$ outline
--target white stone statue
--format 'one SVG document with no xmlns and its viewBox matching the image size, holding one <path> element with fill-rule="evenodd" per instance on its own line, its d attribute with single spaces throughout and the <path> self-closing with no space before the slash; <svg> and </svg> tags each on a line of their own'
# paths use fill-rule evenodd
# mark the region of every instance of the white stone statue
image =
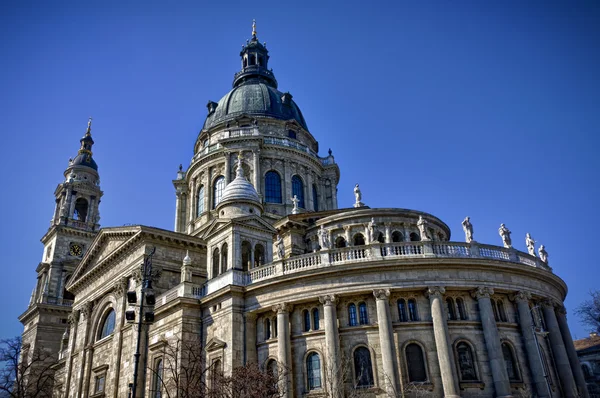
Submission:
<svg viewBox="0 0 600 398">
<path fill-rule="evenodd" d="M 362 195 L 358 182 L 355 186 L 354 190 L 355 200 L 354 207 L 360 207 L 364 206 L 364 203 L 362 203 Z"/>
<path fill-rule="evenodd" d="M 498 231 L 502 239 L 504 247 L 506 248 L 510 248 L 512 247 L 512 243 L 510 235 L 511 231 L 506 228 L 505 224 L 502 223 Z"/>
<path fill-rule="evenodd" d="M 277 247 L 277 250 L 278 256 L 280 260 L 284 259 L 285 252 L 284 243 L 282 237 L 278 234 L 277 233 L 277 238 L 275 243 Z"/>
<path fill-rule="evenodd" d="M 297 197 L 297 195 L 294 195 L 291 199 L 291 200 L 293 204 L 292 214 L 297 214 L 299 213 L 299 209 L 298 206 L 299 200 Z"/>
<path fill-rule="evenodd" d="M 542 262 L 546 263 L 546 266 L 548 263 L 548 254 L 546 250 L 544 245 L 541 245 L 538 250 L 539 256 Z"/>
<path fill-rule="evenodd" d="M 462 224 L 465 235 L 466 242 L 469 243 L 473 242 L 473 227 L 470 221 L 470 217 L 467 216 L 463 221 Z"/>
<path fill-rule="evenodd" d="M 535 241 L 528 232 L 526 235 L 526 245 L 529 254 L 535 257 Z"/>
<path fill-rule="evenodd" d="M 375 239 L 375 227 L 377 227 L 377 225 L 374 220 L 374 218 L 371 218 L 371 219 L 367 226 L 368 235 L 369 243 L 374 243 Z"/>
<path fill-rule="evenodd" d="M 421 240 L 426 241 L 426 240 L 430 240 L 429 236 L 427 232 L 427 221 L 422 218 L 424 217 L 420 216 L 419 215 L 419 219 L 417 223 L 417 226 L 419 230 L 421 236 Z"/>
<path fill-rule="evenodd" d="M 327 230 L 326 231 L 324 227 L 322 224 L 320 228 L 318 231 L 319 243 L 321 247 L 321 249 L 330 249 L 330 245 L 329 234 Z"/>
</svg>

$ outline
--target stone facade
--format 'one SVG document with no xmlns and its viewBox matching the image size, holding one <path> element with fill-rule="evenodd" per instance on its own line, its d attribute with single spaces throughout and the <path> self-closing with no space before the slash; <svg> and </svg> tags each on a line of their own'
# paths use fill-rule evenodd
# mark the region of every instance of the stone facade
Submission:
<svg viewBox="0 0 600 398">
<path fill-rule="evenodd" d="M 589 396 L 564 316 L 565 283 L 539 258 L 513 249 L 480 243 L 468 238 L 468 243 L 452 241 L 450 228 L 434 215 L 407 209 L 370 208 L 358 200 L 354 208 L 337 209 L 337 186 L 341 172 L 332 155 L 320 158 L 318 145 L 290 94 L 278 92 L 273 72 L 267 69 L 268 51 L 254 36 L 242 51 L 242 71 L 236 74 L 233 90 L 218 102 L 208 102 L 209 116 L 194 145 L 194 157 L 186 171 L 181 167 L 175 180 L 176 206 L 175 232 L 144 226 L 129 226 L 98 229 L 99 182 L 96 164 L 91 162 L 90 126 L 82 142 L 82 157 L 65 171 L 65 180 L 56 191 L 57 207 L 51 228 L 42 240 L 45 248 L 30 306 L 20 318 L 24 325 L 23 342 L 28 346 L 43 346 L 58 354 L 56 397 L 127 397 L 133 382 L 136 345 L 141 347 L 136 396 L 160 397 L 165 387 L 156 383 L 169 343 L 199 341 L 205 371 L 199 376 L 210 388 L 211 372 L 231 373 L 232 369 L 255 361 L 265 371 L 275 365 L 282 373 L 280 387 L 286 397 L 322 396 L 341 397 L 356 391 L 371 397 L 423 396 L 470 397 L 505 397 L 530 394 L 541 397 Z M 157 302 L 148 307 L 155 319 L 140 329 L 126 318 L 129 310 L 137 319 L 146 315 L 127 302 L 127 292 L 135 292 L 138 299 L 151 289 L 143 284 L 143 266 L 152 258 L 151 288 Z M 299 212 L 292 212 L 294 194 L 299 202 Z"/>
</svg>

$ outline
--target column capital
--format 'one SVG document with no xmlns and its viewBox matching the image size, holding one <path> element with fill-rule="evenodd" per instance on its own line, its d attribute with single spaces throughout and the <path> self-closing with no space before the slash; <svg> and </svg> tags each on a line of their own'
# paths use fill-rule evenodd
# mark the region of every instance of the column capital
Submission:
<svg viewBox="0 0 600 398">
<path fill-rule="evenodd" d="M 114 284 L 114 292 L 116 297 L 119 298 L 123 296 L 127 289 L 128 282 L 128 278 L 124 277 L 117 280 Z"/>
<path fill-rule="evenodd" d="M 510 296 L 510 299 L 518 303 L 523 302 L 528 303 L 531 299 L 531 293 L 526 291 L 519 291 L 514 294 Z"/>
<path fill-rule="evenodd" d="M 560 316 L 565 316 L 567 315 L 567 311 L 565 306 L 561 304 L 557 304 L 556 309 L 557 314 L 562 315 Z"/>
<path fill-rule="evenodd" d="M 474 298 L 478 299 L 485 298 L 490 298 L 494 293 L 494 292 L 493 288 L 487 287 L 478 287 L 475 291 L 471 292 L 471 296 Z"/>
<path fill-rule="evenodd" d="M 272 310 L 278 314 L 286 313 L 290 313 L 292 311 L 293 307 L 294 306 L 289 303 L 280 303 L 272 306 Z"/>
<path fill-rule="evenodd" d="M 80 316 L 80 312 L 79 310 L 75 310 L 68 316 L 67 320 L 70 325 L 73 326 L 79 321 Z"/>
<path fill-rule="evenodd" d="M 375 289 L 377 290 L 373 290 L 373 294 L 376 299 L 379 300 L 388 300 L 390 293 L 389 289 Z"/>
<path fill-rule="evenodd" d="M 446 291 L 444 287 L 440 286 L 429 286 L 431 287 L 427 287 L 425 294 L 430 297 L 435 296 L 437 296 L 442 297 L 445 293 Z"/>
<path fill-rule="evenodd" d="M 551 299 L 545 299 L 540 302 L 540 305 L 545 308 L 552 309 L 559 306 L 560 304 L 555 301 L 557 300 Z"/>
<path fill-rule="evenodd" d="M 319 299 L 320 303 L 327 306 L 336 304 L 338 300 L 338 297 L 334 294 L 327 294 L 329 295 L 324 295 L 319 297 Z"/>
<path fill-rule="evenodd" d="M 84 304 L 83 305 L 81 309 L 81 314 L 82 314 L 84 319 L 88 319 L 90 316 L 92 312 L 93 306 L 93 302 L 89 301 Z"/>
</svg>

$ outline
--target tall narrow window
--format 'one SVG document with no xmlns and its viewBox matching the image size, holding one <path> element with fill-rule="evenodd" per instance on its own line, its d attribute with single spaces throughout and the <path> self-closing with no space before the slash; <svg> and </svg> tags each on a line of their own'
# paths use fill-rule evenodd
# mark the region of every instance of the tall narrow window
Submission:
<svg viewBox="0 0 600 398">
<path fill-rule="evenodd" d="M 277 376 L 278 374 L 278 368 L 277 361 L 274 359 L 270 359 L 267 363 L 266 368 L 267 374 L 271 375 L 272 376 Z"/>
<path fill-rule="evenodd" d="M 355 380 L 357 387 L 364 388 L 368 388 L 374 386 L 373 379 L 373 375 L 372 364 L 369 350 L 365 347 L 358 347 L 354 352 L 354 356 L 353 360 L 354 364 Z"/>
<path fill-rule="evenodd" d="M 397 303 L 398 307 L 399 319 L 399 321 L 404 322 L 408 321 L 407 314 L 406 301 L 403 299 L 399 299 Z"/>
<path fill-rule="evenodd" d="M 212 267 L 212 277 L 214 278 L 220 274 L 220 252 L 218 248 L 215 248 L 213 252 L 212 261 L 213 262 Z"/>
<path fill-rule="evenodd" d="M 499 320 L 502 322 L 507 322 L 507 318 L 505 309 L 504 304 L 502 300 L 498 300 L 497 302 L 498 314 Z"/>
<path fill-rule="evenodd" d="M 456 320 L 456 313 L 454 301 L 452 298 L 448 297 L 446 300 L 447 306 L 448 319 L 451 320 Z"/>
<path fill-rule="evenodd" d="M 249 268 L 250 262 L 251 249 L 252 251 L 251 244 L 247 241 L 243 241 L 241 245 L 241 254 L 242 270 L 246 272 Z"/>
<path fill-rule="evenodd" d="M 204 211 L 204 196 L 205 194 L 204 185 L 201 185 L 198 190 L 197 193 L 197 210 L 196 215 L 197 217 L 201 215 Z"/>
<path fill-rule="evenodd" d="M 353 240 L 354 246 L 360 246 L 365 245 L 365 240 L 363 235 L 359 233 L 358 233 L 354 236 Z"/>
<path fill-rule="evenodd" d="M 299 176 L 295 174 L 292 178 L 292 196 L 296 196 L 299 201 L 298 203 L 298 207 L 301 208 L 305 208 L 304 193 L 303 183 Z"/>
<path fill-rule="evenodd" d="M 263 245 L 259 244 L 255 244 L 254 255 L 254 267 L 262 266 L 265 262 L 265 253 Z"/>
<path fill-rule="evenodd" d="M 491 304 L 495 320 L 497 321 L 495 322 L 500 322 L 500 320 L 497 306 L 496 301 L 497 300 L 491 299 Z"/>
<path fill-rule="evenodd" d="M 317 188 L 316 184 L 313 184 L 312 188 L 312 192 L 313 202 L 314 211 L 317 212 L 319 211 L 318 199 Z"/>
<path fill-rule="evenodd" d="M 220 176 L 214 180 L 213 187 L 213 210 L 218 205 L 221 200 L 224 188 L 225 188 L 225 178 L 222 176 Z"/>
<path fill-rule="evenodd" d="M 265 202 L 270 203 L 282 203 L 281 179 L 278 173 L 274 171 L 270 171 L 265 174 Z"/>
<path fill-rule="evenodd" d="M 105 315 L 100 332 L 98 340 L 108 336 L 113 333 L 113 332 L 115 325 L 115 319 L 116 317 L 114 309 L 110 309 L 108 313 Z"/>
<path fill-rule="evenodd" d="M 412 321 L 419 321 L 417 307 L 415 299 L 409 299 L 408 302 L 408 306 L 409 320 Z"/>
<path fill-rule="evenodd" d="M 336 238 L 335 243 L 335 247 L 337 248 L 341 248 L 346 247 L 346 240 L 344 239 L 345 238 L 340 236 Z"/>
<path fill-rule="evenodd" d="M 355 326 L 358 324 L 357 320 L 357 316 L 356 305 L 352 303 L 348 306 L 348 314 L 349 322 L 349 326 Z"/>
<path fill-rule="evenodd" d="M 303 312 L 304 328 L 304 332 L 306 332 L 310 331 L 310 314 L 308 310 L 304 310 Z"/>
<path fill-rule="evenodd" d="M 367 306 L 365 302 L 361 302 L 359 305 L 359 321 L 361 325 L 366 325 L 369 323 L 368 318 Z"/>
<path fill-rule="evenodd" d="M 502 345 L 502 350 L 508 376 L 511 382 L 516 382 L 520 381 L 520 376 L 518 371 L 517 364 L 514 354 L 513 350 L 511 348 L 508 343 L 504 342 Z"/>
<path fill-rule="evenodd" d="M 154 377 L 151 394 L 152 394 L 152 398 L 161 398 L 162 383 L 163 377 L 163 359 L 158 359 L 155 363 L 155 368 Z"/>
<path fill-rule="evenodd" d="M 412 343 L 405 348 L 406 353 L 406 357 L 408 369 L 408 374 L 409 382 L 422 382 L 427 381 L 427 376 L 424 359 L 423 352 L 421 348 L 418 344 Z"/>
<path fill-rule="evenodd" d="M 456 302 L 458 309 L 459 316 L 461 320 L 467 320 L 466 308 L 465 307 L 464 301 L 462 298 L 458 298 L 457 297 Z"/>
<path fill-rule="evenodd" d="M 271 337 L 271 322 L 269 318 L 266 318 L 264 324 L 264 328 L 265 340 L 269 340 Z"/>
<path fill-rule="evenodd" d="M 223 273 L 227 271 L 228 265 L 228 247 L 227 243 L 224 243 L 222 247 L 221 254 L 221 273 Z"/>
<path fill-rule="evenodd" d="M 421 239 L 418 234 L 413 232 L 413 233 L 410 234 L 410 241 L 420 241 Z"/>
<path fill-rule="evenodd" d="M 402 242 L 404 241 L 404 237 L 401 232 L 398 231 L 394 231 L 392 234 L 392 242 Z"/>
<path fill-rule="evenodd" d="M 75 206 L 73 218 L 79 221 L 86 222 L 88 209 L 88 203 L 86 199 L 82 198 L 78 198 L 75 202 Z"/>
<path fill-rule="evenodd" d="M 313 324 L 313 330 L 319 330 L 320 327 L 319 322 L 319 310 L 316 308 L 312 310 Z"/>
<path fill-rule="evenodd" d="M 321 368 L 319 355 L 314 352 L 309 354 L 306 360 L 308 386 L 308 390 L 311 390 L 321 388 Z"/>
<path fill-rule="evenodd" d="M 474 381 L 478 380 L 475 368 L 475 364 L 473 354 L 470 346 L 463 342 L 459 342 L 456 348 L 458 359 L 459 370 L 461 381 Z"/>
<path fill-rule="evenodd" d="M 271 323 L 273 324 L 274 337 L 277 337 L 278 335 L 278 326 L 277 319 L 278 318 L 274 317 Z"/>
</svg>

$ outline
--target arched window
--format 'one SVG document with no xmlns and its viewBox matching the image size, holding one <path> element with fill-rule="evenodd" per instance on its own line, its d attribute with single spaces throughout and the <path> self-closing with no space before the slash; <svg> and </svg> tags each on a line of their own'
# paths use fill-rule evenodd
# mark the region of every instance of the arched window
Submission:
<svg viewBox="0 0 600 398">
<path fill-rule="evenodd" d="M 420 241 L 421 239 L 419 235 L 416 233 L 414 232 L 410 234 L 410 241 Z"/>
<path fill-rule="evenodd" d="M 511 382 L 517 382 L 521 380 L 520 375 L 518 369 L 517 362 L 512 347 L 506 342 L 502 342 L 502 350 L 506 368 L 507 370 L 508 377 Z"/>
<path fill-rule="evenodd" d="M 354 352 L 353 358 L 354 366 L 354 370 L 356 386 L 360 388 L 368 388 L 374 386 L 373 379 L 373 374 L 371 358 L 369 349 L 365 347 L 358 347 Z"/>
<path fill-rule="evenodd" d="M 75 208 L 73 216 L 73 218 L 77 220 L 82 222 L 86 222 L 87 215 L 88 209 L 88 203 L 86 199 L 82 198 L 78 198 L 75 202 Z"/>
<path fill-rule="evenodd" d="M 404 241 L 404 237 L 402 233 L 398 231 L 394 231 L 392 234 L 392 242 L 402 242 Z"/>
<path fill-rule="evenodd" d="M 318 198 L 317 188 L 316 184 L 313 184 L 312 188 L 312 192 L 313 202 L 314 211 L 317 212 L 319 211 Z"/>
<path fill-rule="evenodd" d="M 456 345 L 457 361 L 458 361 L 460 377 L 461 381 L 477 381 L 478 379 L 475 367 L 474 357 L 470 346 L 466 342 L 461 342 Z"/>
<path fill-rule="evenodd" d="M 241 245 L 241 252 L 242 260 L 241 258 L 243 272 L 244 271 L 248 271 L 250 265 L 251 245 L 248 241 L 243 241 Z"/>
<path fill-rule="evenodd" d="M 419 321 L 417 307 L 415 299 L 409 299 L 408 302 L 408 310 L 409 320 L 412 321 Z"/>
<path fill-rule="evenodd" d="M 352 302 L 348 307 L 348 317 L 349 321 L 348 322 L 349 326 L 355 326 L 358 324 L 357 320 L 357 316 L 356 305 Z"/>
<path fill-rule="evenodd" d="M 340 236 L 336 238 L 335 243 L 335 247 L 337 248 L 341 248 L 346 247 L 346 241 L 344 237 Z"/>
<path fill-rule="evenodd" d="M 313 325 L 313 330 L 319 330 L 320 327 L 319 322 L 319 310 L 316 308 L 315 307 L 312 311 Z"/>
<path fill-rule="evenodd" d="M 202 185 L 198 188 L 197 195 L 197 212 L 196 216 L 199 217 L 204 211 L 204 196 L 205 194 L 204 185 Z"/>
<path fill-rule="evenodd" d="M 353 238 L 353 242 L 354 246 L 360 246 L 365 245 L 365 241 L 364 237 L 361 233 L 357 233 Z"/>
<path fill-rule="evenodd" d="M 318 353 L 313 352 L 308 355 L 306 360 L 307 378 L 308 390 L 312 390 L 316 389 L 321 388 L 321 370 L 320 359 Z"/>
<path fill-rule="evenodd" d="M 212 276 L 213 278 L 219 275 L 220 267 L 220 253 L 218 248 L 215 248 L 213 252 L 212 260 L 213 264 L 212 265 Z"/>
<path fill-rule="evenodd" d="M 243 67 L 245 68 L 247 65 L 247 59 L 248 58 L 244 57 L 243 62 Z"/>
<path fill-rule="evenodd" d="M 427 376 L 423 352 L 422 348 L 418 344 L 412 343 L 407 345 L 405 351 L 408 370 L 408 376 L 409 382 L 422 382 L 427 381 Z"/>
<path fill-rule="evenodd" d="M 369 323 L 368 318 L 367 306 L 365 302 L 361 302 L 359 305 L 359 321 L 361 325 L 366 325 Z"/>
<path fill-rule="evenodd" d="M 276 171 L 270 171 L 265 174 L 265 202 L 270 203 L 282 203 L 282 197 L 281 180 L 280 176 Z"/>
<path fill-rule="evenodd" d="M 299 201 L 298 203 L 298 207 L 301 208 L 305 208 L 303 183 L 299 176 L 295 174 L 292 178 L 292 197 L 295 195 Z"/>
<path fill-rule="evenodd" d="M 462 298 L 457 298 L 456 300 L 456 304 L 458 308 L 458 313 L 461 320 L 467 320 L 467 315 L 465 306 L 464 301 Z"/>
<path fill-rule="evenodd" d="M 222 247 L 221 254 L 221 260 L 222 258 L 221 265 L 221 273 L 227 272 L 226 271 L 228 267 L 228 244 L 224 243 Z"/>
<path fill-rule="evenodd" d="M 259 244 L 255 244 L 254 255 L 254 267 L 262 266 L 265 262 L 265 253 L 263 245 Z"/>
<path fill-rule="evenodd" d="M 267 374 L 271 375 L 276 377 L 278 373 L 278 368 L 277 361 L 274 359 L 269 359 L 266 365 L 266 370 Z"/>
<path fill-rule="evenodd" d="M 499 312 L 498 311 L 496 300 L 492 299 L 491 300 L 491 304 L 495 320 L 497 321 L 495 322 L 500 322 Z"/>
<path fill-rule="evenodd" d="M 224 188 L 225 188 L 225 179 L 223 176 L 219 176 L 214 180 L 213 187 L 213 210 L 218 205 L 221 200 Z"/>
<path fill-rule="evenodd" d="M 447 299 L 446 297 L 447 308 L 448 320 L 456 320 L 456 313 L 454 301 L 452 298 L 448 297 Z"/>
<path fill-rule="evenodd" d="M 270 318 L 266 318 L 264 324 L 264 329 L 265 340 L 269 340 L 271 337 L 271 323 Z"/>
<path fill-rule="evenodd" d="M 507 322 L 507 318 L 505 310 L 504 303 L 502 300 L 498 300 L 497 303 L 499 320 L 502 322 Z"/>
<path fill-rule="evenodd" d="M 397 302 L 399 317 L 399 321 L 404 322 L 408 320 L 407 314 L 406 301 L 403 299 L 399 299 Z"/>
<path fill-rule="evenodd" d="M 310 323 L 311 319 L 310 318 L 310 314 L 308 310 L 304 310 L 303 313 L 304 328 L 304 332 L 306 332 L 310 331 Z"/>
<path fill-rule="evenodd" d="M 113 332 L 115 325 L 115 321 L 116 315 L 114 310 L 110 309 L 109 311 L 104 317 L 102 325 L 98 339 L 101 339 L 108 336 L 113 333 Z"/>
<path fill-rule="evenodd" d="M 250 55 L 249 65 L 251 66 L 256 65 L 256 56 L 253 54 Z"/>
<path fill-rule="evenodd" d="M 154 377 L 151 394 L 152 398 L 161 398 L 162 383 L 164 370 L 162 357 L 161 359 L 156 360 L 154 369 Z"/>
<path fill-rule="evenodd" d="M 271 322 L 273 326 L 273 337 L 277 337 L 278 335 L 278 326 L 276 317 L 274 317 Z"/>
<path fill-rule="evenodd" d="M 379 232 L 376 239 L 379 243 L 385 243 L 385 239 L 383 233 L 381 232 Z"/>
<path fill-rule="evenodd" d="M 212 364 L 211 375 L 212 384 L 213 388 L 218 386 L 219 380 L 223 373 L 222 372 L 222 364 L 220 359 L 215 359 Z"/>
</svg>

